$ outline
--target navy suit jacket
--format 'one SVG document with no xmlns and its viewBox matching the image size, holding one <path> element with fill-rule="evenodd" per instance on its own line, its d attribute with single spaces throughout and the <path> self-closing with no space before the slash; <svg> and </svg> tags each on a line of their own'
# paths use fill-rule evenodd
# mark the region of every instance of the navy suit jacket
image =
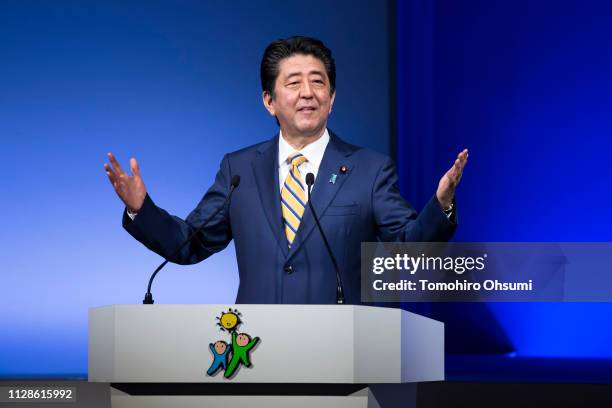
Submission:
<svg viewBox="0 0 612 408">
<path fill-rule="evenodd" d="M 193 230 L 220 206 L 227 196 L 232 175 L 240 175 L 240 186 L 234 191 L 229 208 L 222 210 L 198 236 L 170 261 L 180 264 L 196 263 L 223 249 L 234 239 L 240 280 L 236 303 L 258 303 L 323 304 L 336 302 L 336 278 L 334 269 L 309 207 L 305 211 L 294 242 L 289 249 L 283 228 L 278 175 L 278 137 L 224 156 L 213 184 L 186 220 L 175 217 L 155 205 L 148 195 L 134 222 L 124 213 L 123 223 L 126 230 L 150 249 L 167 259 Z M 330 140 L 323 157 L 311 195 L 312 203 L 338 262 L 343 282 L 346 304 L 360 304 L 360 243 L 376 241 L 448 241 L 456 226 L 443 212 L 434 196 L 419 215 L 399 194 L 396 171 L 391 160 L 382 154 L 346 143 L 330 132 Z M 338 175 L 334 184 L 329 181 L 332 174 Z M 339 168 L 344 165 L 349 169 L 343 175 Z"/>
</svg>

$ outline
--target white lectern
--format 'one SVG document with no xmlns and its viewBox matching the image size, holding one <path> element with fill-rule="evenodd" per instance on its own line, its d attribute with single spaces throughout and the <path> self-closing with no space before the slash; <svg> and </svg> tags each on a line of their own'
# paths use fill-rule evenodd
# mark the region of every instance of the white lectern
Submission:
<svg viewBox="0 0 612 408">
<path fill-rule="evenodd" d="M 287 407 L 366 407 L 387 406 L 385 393 L 401 399 L 402 406 L 412 406 L 416 395 L 414 385 L 401 384 L 444 380 L 444 323 L 398 309 L 345 305 L 117 305 L 90 309 L 89 315 L 89 382 L 109 382 L 113 387 L 111 398 L 113 407 Z M 207 371 L 213 362 L 213 351 L 210 344 L 217 341 L 232 342 L 231 330 L 221 329 L 223 313 L 236 315 L 240 321 L 234 331 L 250 335 L 249 340 L 259 337 L 259 341 L 248 353 L 250 368 L 241 363 L 232 377 L 226 379 L 222 368 L 210 376 Z"/>
</svg>

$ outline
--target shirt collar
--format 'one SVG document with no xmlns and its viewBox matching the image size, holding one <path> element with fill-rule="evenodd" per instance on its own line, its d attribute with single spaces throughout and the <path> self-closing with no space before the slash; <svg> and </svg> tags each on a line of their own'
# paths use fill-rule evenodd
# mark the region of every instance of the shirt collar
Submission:
<svg viewBox="0 0 612 408">
<path fill-rule="evenodd" d="M 309 163 L 318 168 L 322 160 L 326 147 L 329 142 L 330 138 L 328 130 L 326 128 L 322 136 L 317 140 L 309 144 L 299 151 L 303 155 L 305 156 Z M 287 162 L 286 161 L 289 156 L 297 151 L 282 137 L 282 130 L 279 133 L 279 153 L 278 158 L 280 167 Z"/>
</svg>

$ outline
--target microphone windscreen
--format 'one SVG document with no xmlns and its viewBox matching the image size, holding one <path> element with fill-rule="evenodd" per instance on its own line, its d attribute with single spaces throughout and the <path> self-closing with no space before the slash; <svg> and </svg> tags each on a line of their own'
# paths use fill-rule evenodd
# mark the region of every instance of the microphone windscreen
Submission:
<svg viewBox="0 0 612 408">
<path fill-rule="evenodd" d="M 308 186 L 312 186 L 314 184 L 314 180 L 315 178 L 313 173 L 307 173 L 306 178 L 306 183 Z"/>
<path fill-rule="evenodd" d="M 234 175 L 231 180 L 231 187 L 236 188 L 240 183 L 240 176 L 238 175 Z"/>
</svg>

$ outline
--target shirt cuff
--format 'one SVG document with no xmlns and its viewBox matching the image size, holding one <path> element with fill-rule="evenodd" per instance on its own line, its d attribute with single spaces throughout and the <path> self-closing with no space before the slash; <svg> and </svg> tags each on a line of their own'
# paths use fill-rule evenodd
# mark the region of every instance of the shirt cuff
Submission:
<svg viewBox="0 0 612 408">
<path fill-rule="evenodd" d="M 131 212 L 126 206 L 126 212 L 129 218 L 133 221 L 137 215 L 139 213 L 135 212 Z"/>
</svg>

